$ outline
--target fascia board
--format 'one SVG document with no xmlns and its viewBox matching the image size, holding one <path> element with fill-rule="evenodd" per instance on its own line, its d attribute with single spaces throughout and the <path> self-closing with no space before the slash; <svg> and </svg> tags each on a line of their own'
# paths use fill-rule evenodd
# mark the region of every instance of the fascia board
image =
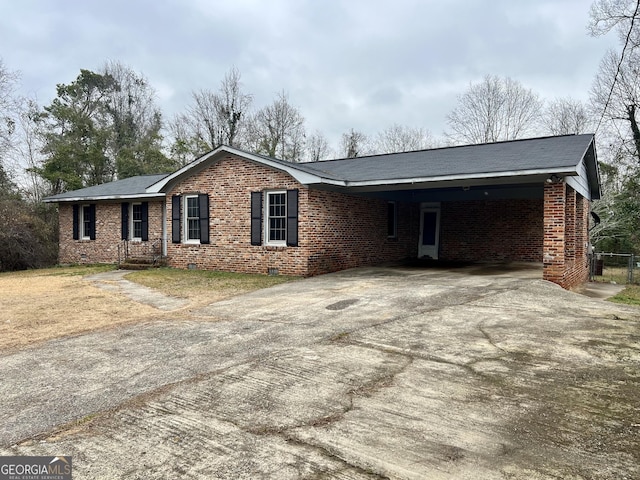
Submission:
<svg viewBox="0 0 640 480">
<path fill-rule="evenodd" d="M 352 187 L 386 185 L 403 184 L 416 184 L 479 179 L 491 178 L 518 177 L 558 174 L 569 175 L 573 176 L 578 174 L 575 167 L 557 167 L 559 168 L 500 172 L 494 173 L 461 174 L 455 175 L 447 175 L 432 177 L 421 177 L 380 180 L 354 181 L 350 181 L 344 182 L 345 186 Z"/>
<path fill-rule="evenodd" d="M 147 193 L 143 194 L 133 194 L 115 195 L 93 196 L 86 196 L 62 198 L 58 199 L 54 198 L 47 198 L 43 199 L 43 203 L 58 203 L 75 202 L 98 201 L 118 200 L 135 199 L 143 199 L 164 198 L 167 196 L 163 193 L 156 193 L 152 194 Z"/>
</svg>

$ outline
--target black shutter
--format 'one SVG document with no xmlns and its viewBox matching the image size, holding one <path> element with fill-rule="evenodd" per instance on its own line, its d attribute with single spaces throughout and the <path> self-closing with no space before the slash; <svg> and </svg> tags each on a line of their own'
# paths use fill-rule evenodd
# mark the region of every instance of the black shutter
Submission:
<svg viewBox="0 0 640 480">
<path fill-rule="evenodd" d="M 210 244 L 209 231 L 209 199 L 208 194 L 199 194 L 198 197 L 199 214 L 200 232 L 200 244 Z"/>
<path fill-rule="evenodd" d="M 287 216 L 286 229 L 286 242 L 287 246 L 298 246 L 298 190 L 287 190 L 286 203 Z"/>
<path fill-rule="evenodd" d="M 262 192 L 251 192 L 251 245 L 257 246 L 262 244 L 262 196 Z"/>
<path fill-rule="evenodd" d="M 148 231 L 149 233 L 148 222 L 148 202 L 141 202 L 141 230 L 142 228 L 141 237 L 141 241 L 149 241 L 149 236 Z"/>
<path fill-rule="evenodd" d="M 78 205 L 73 205 L 73 239 L 75 240 L 79 240 L 80 236 L 79 235 L 79 212 L 80 206 Z"/>
<path fill-rule="evenodd" d="M 124 201 L 121 205 L 121 240 L 127 240 L 129 236 L 129 203 Z"/>
<path fill-rule="evenodd" d="M 181 243 L 181 217 L 180 213 L 181 195 L 173 195 L 172 198 L 172 243 Z"/>
<path fill-rule="evenodd" d="M 90 232 L 90 239 L 95 241 L 96 237 L 96 204 L 90 204 L 89 206 L 89 210 Z"/>
</svg>

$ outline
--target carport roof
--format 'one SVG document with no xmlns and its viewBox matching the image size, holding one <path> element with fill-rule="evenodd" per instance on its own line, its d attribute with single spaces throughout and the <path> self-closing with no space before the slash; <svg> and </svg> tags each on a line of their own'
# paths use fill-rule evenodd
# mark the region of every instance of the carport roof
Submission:
<svg viewBox="0 0 640 480">
<path fill-rule="evenodd" d="M 379 180 L 397 180 L 411 178 L 462 176 L 539 170 L 552 172 L 559 169 L 574 170 L 586 153 L 593 139 L 593 134 L 538 138 L 474 145 L 441 148 L 417 151 L 324 161 L 301 165 L 301 167 L 325 177 L 348 182 L 361 182 Z"/>
</svg>

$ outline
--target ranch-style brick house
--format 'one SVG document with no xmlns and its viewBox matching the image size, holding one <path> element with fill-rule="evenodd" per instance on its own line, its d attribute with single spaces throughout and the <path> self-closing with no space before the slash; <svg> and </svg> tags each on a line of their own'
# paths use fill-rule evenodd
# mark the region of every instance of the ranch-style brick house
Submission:
<svg viewBox="0 0 640 480">
<path fill-rule="evenodd" d="M 307 163 L 292 163 L 222 146 L 171 174 L 140 176 L 59 194 L 45 200 L 59 203 L 59 263 L 117 263 L 127 256 L 159 255 L 172 267 L 310 276 L 348 268 L 414 258 L 427 258 L 451 261 L 510 261 L 543 263 L 543 278 L 569 289 L 588 280 L 588 224 L 591 200 L 599 199 L 600 191 L 594 135 L 587 134 L 538 138 Z"/>
</svg>

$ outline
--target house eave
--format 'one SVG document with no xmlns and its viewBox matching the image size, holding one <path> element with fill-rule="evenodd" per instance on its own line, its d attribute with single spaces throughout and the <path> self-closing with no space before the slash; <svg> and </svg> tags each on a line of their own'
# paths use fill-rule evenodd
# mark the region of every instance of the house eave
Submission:
<svg viewBox="0 0 640 480">
<path fill-rule="evenodd" d="M 573 176 L 578 174 L 576 168 L 572 167 L 558 167 L 558 168 L 497 172 L 449 175 L 429 177 L 421 177 L 390 179 L 381 179 L 361 181 L 346 181 L 342 182 L 334 181 L 326 181 L 322 180 L 316 184 L 323 184 L 347 187 L 347 188 L 390 187 L 400 188 L 407 186 L 414 188 L 421 186 L 425 188 L 434 188 L 438 185 L 443 184 L 449 184 L 457 182 L 464 183 L 471 183 L 497 180 L 516 179 L 521 179 L 528 182 L 532 179 L 543 180 L 547 178 L 551 175 Z"/>
<path fill-rule="evenodd" d="M 43 203 L 71 203 L 95 201 L 131 200 L 138 199 L 142 200 L 147 199 L 165 198 L 167 196 L 163 193 L 143 193 L 141 194 L 106 195 L 102 196 L 84 196 L 61 198 L 50 197 L 43 199 Z"/>
</svg>

